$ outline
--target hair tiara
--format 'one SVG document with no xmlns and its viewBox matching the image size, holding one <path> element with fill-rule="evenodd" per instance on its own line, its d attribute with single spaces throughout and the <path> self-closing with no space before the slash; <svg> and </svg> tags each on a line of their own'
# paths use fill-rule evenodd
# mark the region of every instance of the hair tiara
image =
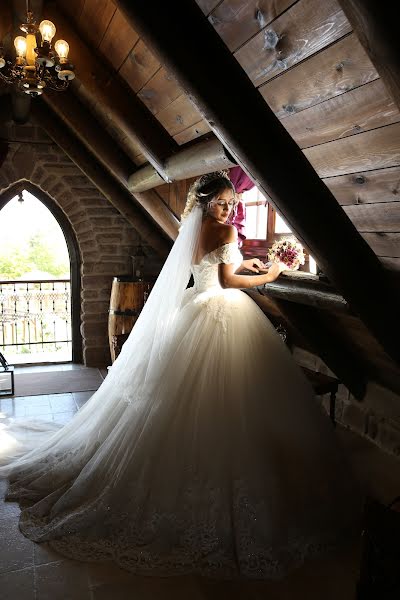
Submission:
<svg viewBox="0 0 400 600">
<path fill-rule="evenodd" d="M 219 179 L 224 178 L 230 181 L 229 175 L 229 171 L 220 170 L 222 171 L 217 171 L 209 173 L 203 175 L 196 181 L 195 185 L 197 189 L 198 189 L 210 183 L 215 180 Z"/>
</svg>

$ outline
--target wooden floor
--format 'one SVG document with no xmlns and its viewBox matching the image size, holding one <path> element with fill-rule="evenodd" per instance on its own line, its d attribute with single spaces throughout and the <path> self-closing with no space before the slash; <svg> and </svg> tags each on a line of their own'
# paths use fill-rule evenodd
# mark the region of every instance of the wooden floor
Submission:
<svg viewBox="0 0 400 600">
<path fill-rule="evenodd" d="M 360 541 L 356 541 L 332 557 L 308 562 L 283 582 L 219 582 L 197 577 L 152 578 L 135 576 L 110 564 L 89 564 L 66 560 L 43 545 L 35 544 L 23 537 L 18 528 L 19 509 L 17 504 L 3 502 L 6 481 L 0 481 L 0 600 L 218 600 L 354 600 L 355 588 L 358 573 L 360 556 Z M 386 502 L 400 493 L 400 461 L 382 452 L 373 444 L 346 430 L 338 430 L 337 434 L 345 445 L 366 490 Z M 0 410 L 3 415 L 25 416 L 30 415 L 52 417 L 55 422 L 66 423 L 93 392 L 75 392 L 77 393 L 37 396 L 16 398 L 11 402 L 4 399 L 0 401 Z"/>
</svg>

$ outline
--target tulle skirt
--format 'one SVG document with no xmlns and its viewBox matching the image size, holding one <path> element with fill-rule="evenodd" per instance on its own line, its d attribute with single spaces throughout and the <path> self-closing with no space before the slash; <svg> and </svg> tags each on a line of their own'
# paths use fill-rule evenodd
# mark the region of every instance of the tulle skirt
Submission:
<svg viewBox="0 0 400 600">
<path fill-rule="evenodd" d="M 87 561 L 111 560 L 133 572 L 151 575 L 171 575 L 197 573 L 215 577 L 278 578 L 311 556 L 327 551 L 341 542 L 355 525 L 360 508 L 358 490 L 330 422 L 278 334 L 253 301 L 242 291 L 216 287 L 202 292 L 187 289 L 174 334 L 148 373 L 148 363 L 155 346 L 124 347 L 119 369 L 113 367 L 101 387 L 69 423 L 34 450 L 0 471 L 10 477 L 9 499 L 27 500 L 28 507 L 21 512 L 20 528 L 26 536 L 37 542 L 49 541 L 56 550 L 69 557 Z"/>
</svg>

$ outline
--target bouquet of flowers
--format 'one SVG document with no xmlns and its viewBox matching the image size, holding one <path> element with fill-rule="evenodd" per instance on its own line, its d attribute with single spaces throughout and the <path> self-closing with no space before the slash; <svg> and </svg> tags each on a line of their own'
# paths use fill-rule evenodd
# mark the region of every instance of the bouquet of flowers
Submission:
<svg viewBox="0 0 400 600">
<path fill-rule="evenodd" d="M 284 238 L 274 242 L 272 246 L 268 251 L 267 258 L 273 262 L 281 262 L 285 264 L 289 270 L 296 270 L 305 263 L 305 257 L 302 245 L 293 238 Z"/>
</svg>

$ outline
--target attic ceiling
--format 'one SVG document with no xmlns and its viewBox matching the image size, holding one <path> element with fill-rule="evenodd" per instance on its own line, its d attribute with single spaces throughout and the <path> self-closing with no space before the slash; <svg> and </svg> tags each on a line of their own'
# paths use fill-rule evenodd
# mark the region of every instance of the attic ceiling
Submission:
<svg viewBox="0 0 400 600">
<path fill-rule="evenodd" d="M 400 176 L 400 114 L 393 92 L 393 72 L 396 68 L 395 60 L 386 61 L 392 71 L 387 75 L 377 52 L 378 62 L 373 62 L 364 47 L 363 31 L 351 24 L 348 17 L 355 2 L 347 0 L 196 0 L 203 13 L 255 87 L 331 193 L 379 261 L 391 272 L 400 272 L 400 206 L 398 199 Z M 43 99 L 32 101 L 43 106 L 35 115 L 45 128 L 47 110 L 53 117 L 53 138 L 57 142 L 57 118 L 74 138 L 96 160 L 126 195 L 128 178 L 143 165 L 152 165 L 163 177 L 166 160 L 189 146 L 216 137 L 212 127 L 189 97 L 191 91 L 178 82 L 175 72 L 165 66 L 167 62 L 138 32 L 140 28 L 110 0 L 70 0 L 66 2 L 33 0 L 31 5 L 36 15 L 54 20 L 60 35 L 69 41 L 77 76 L 68 92 L 59 95 L 47 92 Z M 149 220 L 172 238 L 176 235 L 178 220 L 185 198 L 172 203 L 159 188 L 134 196 Z M 0 33 L 3 38 L 24 17 L 25 0 L 6 0 L 0 14 Z M 225 85 L 227 105 L 237 102 L 235 82 L 227 78 Z M 284 164 L 288 178 L 292 176 L 292 163 Z M 179 38 L 179 28 L 186 25 L 177 22 L 174 34 Z M 247 108 L 244 102 L 240 109 L 244 120 Z M 152 5 L 157 18 L 157 2 Z M 279 199 L 272 198 L 279 210 Z M 264 144 L 273 144 L 266 136 Z M 7 6 L 14 21 L 10 22 Z"/>
</svg>

